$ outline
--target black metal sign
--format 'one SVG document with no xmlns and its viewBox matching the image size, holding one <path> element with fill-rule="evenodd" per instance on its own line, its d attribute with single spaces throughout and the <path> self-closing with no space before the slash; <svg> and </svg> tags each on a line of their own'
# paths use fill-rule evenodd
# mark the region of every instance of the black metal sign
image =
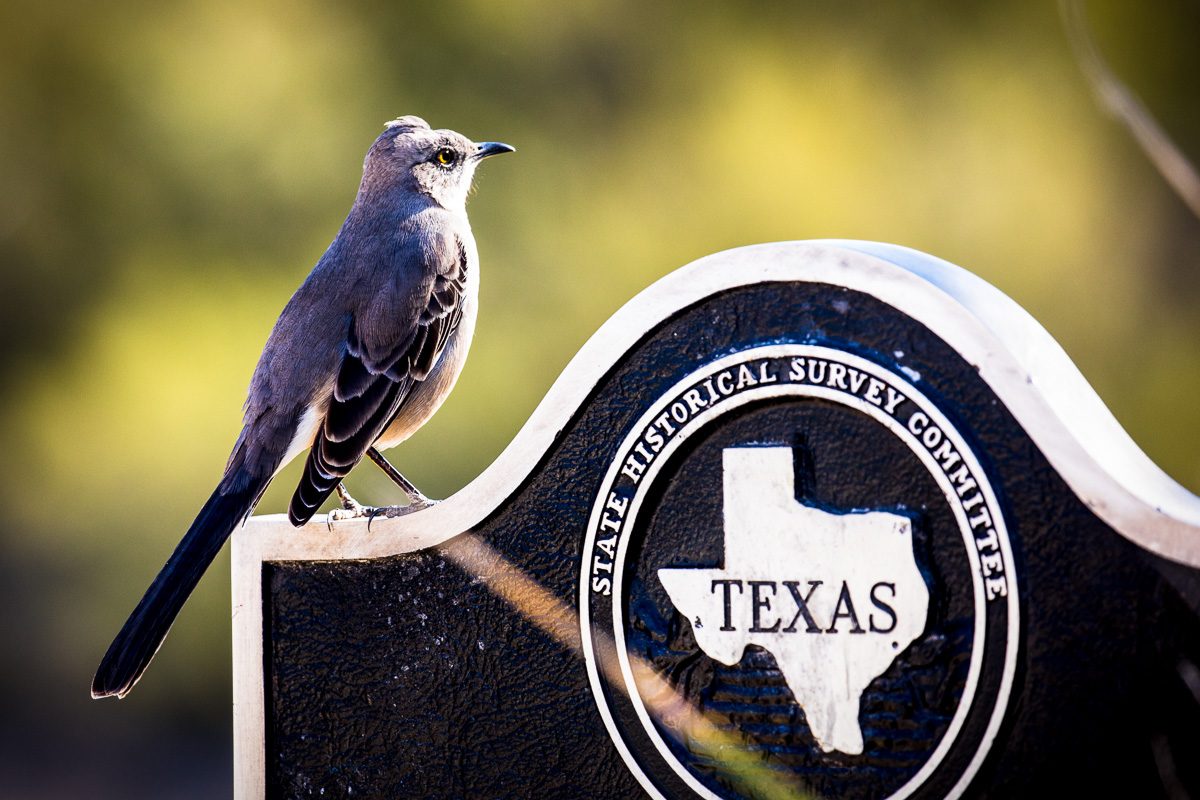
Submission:
<svg viewBox="0 0 1200 800">
<path fill-rule="evenodd" d="M 1127 438 L 1049 336 L 1007 298 L 966 272 L 911 250 L 863 243 L 792 243 L 733 250 L 687 266 L 637 297 L 588 343 L 497 463 L 448 501 L 405 518 L 315 524 L 295 532 L 282 519 L 256 518 L 234 537 L 236 778 L 239 796 L 852 797 L 1029 796 L 1071 774 L 1075 789 L 1147 795 L 1200 784 L 1200 501 L 1157 472 Z"/>
</svg>

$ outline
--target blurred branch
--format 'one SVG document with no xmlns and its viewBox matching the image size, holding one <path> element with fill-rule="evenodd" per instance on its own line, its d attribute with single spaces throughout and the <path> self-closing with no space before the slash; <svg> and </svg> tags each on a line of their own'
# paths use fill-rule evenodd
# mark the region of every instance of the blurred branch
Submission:
<svg viewBox="0 0 1200 800">
<path fill-rule="evenodd" d="M 1200 176 L 1190 162 L 1133 92 L 1118 79 L 1104 60 L 1090 33 L 1083 0 L 1060 0 L 1059 5 L 1068 39 L 1083 73 L 1090 83 L 1098 101 L 1105 110 L 1125 124 L 1141 148 L 1163 177 L 1197 217 L 1200 217 Z"/>
</svg>

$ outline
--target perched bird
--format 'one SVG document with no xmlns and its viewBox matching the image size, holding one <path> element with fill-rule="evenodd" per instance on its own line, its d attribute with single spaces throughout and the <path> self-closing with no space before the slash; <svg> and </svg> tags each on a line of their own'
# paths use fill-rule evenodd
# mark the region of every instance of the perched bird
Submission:
<svg viewBox="0 0 1200 800">
<path fill-rule="evenodd" d="M 465 207 L 476 166 L 485 158 L 515 149 L 495 141 L 476 144 L 452 130 L 432 130 L 422 118 L 407 116 L 391 121 L 367 152 L 357 197 L 337 236 L 284 309 L 272 331 L 251 380 L 242 429 L 217 487 L 110 647 L 95 674 L 92 697 L 125 696 L 148 667 L 180 609 L 232 531 L 248 517 L 273 477 L 292 459 L 307 451 L 304 473 L 290 503 L 289 518 L 297 527 L 306 523 L 335 488 L 350 515 L 369 512 L 346 493 L 340 482 L 365 455 L 377 463 L 408 493 L 412 509 L 431 503 L 378 453 L 407 439 L 433 415 L 451 390 L 464 364 L 476 321 L 479 261 Z"/>
</svg>

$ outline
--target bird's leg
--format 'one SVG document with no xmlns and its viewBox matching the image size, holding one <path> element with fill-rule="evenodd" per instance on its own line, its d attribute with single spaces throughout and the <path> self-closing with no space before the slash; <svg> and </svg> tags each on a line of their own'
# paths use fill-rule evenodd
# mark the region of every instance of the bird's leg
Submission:
<svg viewBox="0 0 1200 800">
<path fill-rule="evenodd" d="M 373 517 L 376 510 L 361 504 L 352 497 L 343 483 L 339 482 L 335 488 L 342 505 L 341 509 L 332 509 L 327 516 L 329 526 L 332 530 L 332 523 L 341 520 L 365 517 Z"/>
<path fill-rule="evenodd" d="M 406 512 L 418 510 L 433 505 L 436 501 L 430 499 L 422 493 L 391 464 L 387 460 L 375 447 L 368 448 L 367 454 L 376 465 L 409 497 L 410 503 L 404 510 Z"/>
<path fill-rule="evenodd" d="M 343 483 L 339 482 L 335 488 L 344 509 L 355 513 L 355 515 L 361 516 L 366 512 L 366 508 L 352 497 Z"/>
</svg>

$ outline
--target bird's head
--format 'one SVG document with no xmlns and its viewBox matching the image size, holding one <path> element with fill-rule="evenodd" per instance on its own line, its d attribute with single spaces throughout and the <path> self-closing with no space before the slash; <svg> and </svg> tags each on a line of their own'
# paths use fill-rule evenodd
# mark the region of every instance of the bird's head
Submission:
<svg viewBox="0 0 1200 800">
<path fill-rule="evenodd" d="M 456 132 L 449 130 L 433 130 L 421 117 L 405 116 L 389 122 L 368 152 L 364 164 L 364 188 L 398 186 L 421 193 L 448 210 L 463 211 L 476 167 L 485 157 L 511 152 L 516 149 L 504 143 L 490 142 L 476 143 Z"/>
</svg>

